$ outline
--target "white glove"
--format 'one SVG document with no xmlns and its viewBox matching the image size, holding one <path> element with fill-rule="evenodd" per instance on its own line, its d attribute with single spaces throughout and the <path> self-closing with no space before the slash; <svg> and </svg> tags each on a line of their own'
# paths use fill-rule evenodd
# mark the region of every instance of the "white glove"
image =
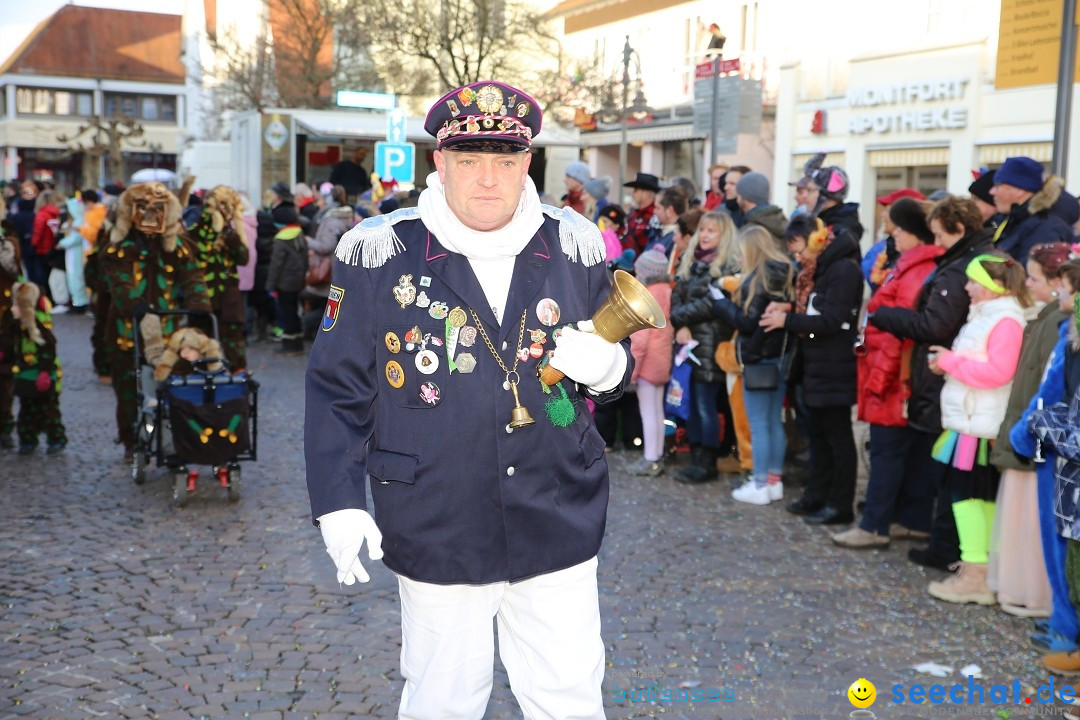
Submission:
<svg viewBox="0 0 1080 720">
<path fill-rule="evenodd" d="M 318 517 L 319 524 L 327 551 L 337 566 L 337 582 L 352 585 L 358 580 L 362 583 L 368 582 L 370 578 L 360 561 L 358 555 L 365 540 L 367 541 L 369 559 L 379 560 L 384 556 L 381 547 L 382 535 L 370 513 L 360 509 L 343 509 Z"/>
<path fill-rule="evenodd" d="M 577 323 L 578 329 L 564 328 L 555 340 L 556 348 L 549 364 L 576 382 L 601 392 L 614 388 L 621 379 L 626 366 L 626 354 L 619 344 L 610 342 L 595 333 L 591 319 Z"/>
</svg>

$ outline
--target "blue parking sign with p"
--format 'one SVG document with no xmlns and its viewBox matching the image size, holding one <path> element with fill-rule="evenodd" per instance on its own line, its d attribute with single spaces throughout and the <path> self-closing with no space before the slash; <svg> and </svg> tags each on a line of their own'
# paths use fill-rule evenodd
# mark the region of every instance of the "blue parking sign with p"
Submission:
<svg viewBox="0 0 1080 720">
<path fill-rule="evenodd" d="M 400 143 L 379 142 L 375 144 L 375 171 L 379 178 L 390 177 L 401 183 L 413 183 L 415 178 L 415 147 L 413 143 Z"/>
</svg>

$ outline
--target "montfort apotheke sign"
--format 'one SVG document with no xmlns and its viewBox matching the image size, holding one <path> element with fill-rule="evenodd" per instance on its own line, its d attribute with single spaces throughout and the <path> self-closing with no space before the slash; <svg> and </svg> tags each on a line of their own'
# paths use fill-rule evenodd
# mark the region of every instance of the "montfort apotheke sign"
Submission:
<svg viewBox="0 0 1080 720">
<path fill-rule="evenodd" d="M 947 103 L 962 101 L 969 81 L 965 78 L 946 79 L 871 86 L 848 90 L 847 103 L 853 110 L 848 122 L 849 134 L 890 133 L 961 129 L 967 126 L 968 110 L 967 106 Z M 857 112 L 862 108 L 874 108 L 875 112 Z"/>
</svg>

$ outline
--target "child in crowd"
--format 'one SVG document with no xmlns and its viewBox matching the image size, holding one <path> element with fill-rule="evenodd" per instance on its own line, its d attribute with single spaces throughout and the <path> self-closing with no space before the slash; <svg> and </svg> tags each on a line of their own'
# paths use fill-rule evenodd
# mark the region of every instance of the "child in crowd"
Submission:
<svg viewBox="0 0 1080 720">
<path fill-rule="evenodd" d="M 725 465 L 725 472 L 737 472 L 738 466 L 731 454 L 731 442 L 725 442 L 723 454 L 720 447 L 718 413 L 721 406 L 718 398 L 725 389 L 724 373 L 715 361 L 715 349 L 718 343 L 730 338 L 732 331 L 729 323 L 722 322 L 713 312 L 709 288 L 718 278 L 738 272 L 740 263 L 735 240 L 735 227 L 729 215 L 713 211 L 701 217 L 696 233 L 683 253 L 671 302 L 671 323 L 675 330 L 675 342 L 681 346 L 694 339 L 699 344 L 691 351 L 700 363 L 692 369 L 690 394 L 691 414 L 687 422 L 687 434 L 691 449 L 691 465 L 676 475 L 677 481 L 693 484 L 715 480 L 718 474 L 717 461 L 722 454 L 730 458 Z M 725 429 L 725 436 L 730 436 L 731 432 Z"/>
<path fill-rule="evenodd" d="M 737 330 L 736 351 L 744 370 L 744 401 L 751 428 L 753 461 L 753 477 L 731 493 L 736 501 L 763 506 L 783 498 L 782 474 L 787 438 L 780 418 L 786 391 L 787 360 L 793 347 L 786 331 L 768 332 L 758 324 L 770 302 L 790 302 L 793 297 L 795 269 L 790 259 L 780 249 L 769 231 L 758 225 L 749 225 L 739 233 L 745 275 L 733 297 L 729 298 L 713 285 L 710 290 L 715 315 Z M 745 376 L 746 368 L 754 365 L 773 366 L 777 368 L 774 387 L 751 387 Z"/>
<path fill-rule="evenodd" d="M 664 394 L 672 369 L 674 332 L 669 321 L 662 329 L 651 328 L 634 333 L 631 337 L 631 351 L 635 361 L 631 382 L 636 383 L 639 408 L 642 424 L 644 451 L 643 460 L 633 469 L 636 475 L 655 476 L 663 473 L 664 427 Z M 648 290 L 663 312 L 665 318 L 670 314 L 671 292 L 667 270 L 667 257 L 658 249 L 648 249 L 637 258 L 634 267 L 636 277 Z"/>
<path fill-rule="evenodd" d="M 1003 611 L 1020 616 L 1045 617 L 1050 614 L 1051 594 L 1039 530 L 1039 506 L 1036 475 L 1032 461 L 1016 453 L 1010 441 L 1010 431 L 1038 389 L 1058 338 L 1060 325 L 1068 316 L 1056 302 L 1062 284 L 1058 269 L 1068 260 L 1069 248 L 1064 242 L 1035 246 L 1027 262 L 1027 286 L 1035 304 L 1026 327 L 1017 370 L 1004 419 L 989 459 L 1002 473 L 992 534 L 988 570 L 988 587 L 996 593 Z"/>
<path fill-rule="evenodd" d="M 18 455 L 30 455 L 37 448 L 39 434 L 45 433 L 47 441 L 47 452 L 51 455 L 61 451 L 66 447 L 67 441 L 59 405 L 60 381 L 62 374 L 56 350 L 56 339 L 51 331 L 52 321 L 49 302 L 42 295 L 40 288 L 32 283 L 16 283 L 12 289 L 12 303 L 10 316 L 3 319 L 3 328 L 0 332 L 6 339 L 4 344 L 14 347 L 12 371 L 14 379 L 14 393 L 19 399 L 19 411 L 16 423 L 19 444 Z"/>
<path fill-rule="evenodd" d="M 975 256 L 967 265 L 965 289 L 971 299 L 968 321 L 963 325 L 950 350 L 938 345 L 931 346 L 927 364 L 932 372 L 946 377 L 940 400 L 943 432 L 933 447 L 933 458 L 948 465 L 946 478 L 960 541 L 961 559 L 956 574 L 944 581 L 929 583 L 928 592 L 936 598 L 955 603 L 995 604 L 995 598 L 987 584 L 988 552 L 999 480 L 998 470 L 988 462 L 988 442 L 996 438 L 1003 420 L 1018 362 L 1026 318 L 1024 308 L 1031 304 L 1024 269 L 1013 258 L 996 251 Z"/>
</svg>

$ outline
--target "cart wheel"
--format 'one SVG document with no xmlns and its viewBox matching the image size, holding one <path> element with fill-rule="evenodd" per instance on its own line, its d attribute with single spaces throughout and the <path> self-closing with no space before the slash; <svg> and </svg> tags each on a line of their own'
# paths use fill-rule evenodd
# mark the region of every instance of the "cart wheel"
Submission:
<svg viewBox="0 0 1080 720">
<path fill-rule="evenodd" d="M 175 507 L 182 507 L 186 505 L 189 496 L 188 487 L 188 483 L 187 472 L 174 472 L 174 480 L 172 501 Z"/>
<path fill-rule="evenodd" d="M 229 502 L 236 502 L 240 500 L 241 496 L 240 486 L 241 474 L 241 468 L 238 466 L 228 468 L 228 474 L 229 484 L 227 488 L 227 496 Z"/>
<path fill-rule="evenodd" d="M 145 482 L 146 476 L 146 466 L 148 462 L 147 454 L 145 450 L 137 449 L 133 451 L 133 459 L 131 465 L 131 474 L 134 484 L 141 485 Z"/>
</svg>

